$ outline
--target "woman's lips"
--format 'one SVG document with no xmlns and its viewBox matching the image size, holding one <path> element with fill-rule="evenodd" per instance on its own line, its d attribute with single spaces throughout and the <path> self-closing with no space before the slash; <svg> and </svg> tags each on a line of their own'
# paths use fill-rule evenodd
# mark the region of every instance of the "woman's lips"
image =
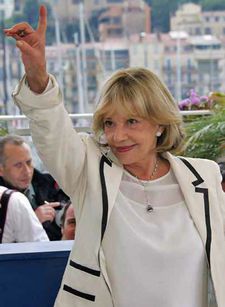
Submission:
<svg viewBox="0 0 225 307">
<path fill-rule="evenodd" d="M 124 146 L 116 147 L 116 151 L 119 153 L 123 153 L 129 151 L 134 148 L 135 145 L 131 145 L 129 146 Z"/>
</svg>

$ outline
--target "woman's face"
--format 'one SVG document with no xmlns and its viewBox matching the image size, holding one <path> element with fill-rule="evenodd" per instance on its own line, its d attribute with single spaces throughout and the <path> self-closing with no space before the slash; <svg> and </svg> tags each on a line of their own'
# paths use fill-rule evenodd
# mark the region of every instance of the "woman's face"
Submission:
<svg viewBox="0 0 225 307">
<path fill-rule="evenodd" d="M 104 130 L 105 134 L 108 144 L 115 155 L 124 166 L 134 164 L 145 164 L 151 159 L 153 154 L 155 154 L 156 144 L 157 140 L 156 135 L 157 131 L 161 129 L 158 125 L 150 123 L 148 120 L 138 117 L 127 117 L 116 112 L 114 112 L 113 115 L 106 115 L 103 120 L 104 126 Z"/>
</svg>

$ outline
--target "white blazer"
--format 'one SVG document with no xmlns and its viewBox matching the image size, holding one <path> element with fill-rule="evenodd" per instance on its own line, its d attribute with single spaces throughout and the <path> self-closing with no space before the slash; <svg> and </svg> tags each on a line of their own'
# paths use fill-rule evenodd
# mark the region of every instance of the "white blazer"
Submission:
<svg viewBox="0 0 225 307">
<path fill-rule="evenodd" d="M 41 158 L 64 191 L 71 197 L 75 209 L 77 222 L 75 243 L 70 255 L 59 292 L 54 307 L 113 307 L 110 283 L 107 275 L 104 255 L 101 244 L 118 191 L 122 176 L 123 168 L 112 153 L 100 148 L 91 135 L 80 135 L 76 133 L 66 111 L 63 106 L 61 94 L 55 79 L 51 75 L 51 83 L 43 94 L 37 95 L 30 91 L 23 79 L 14 91 L 13 96 L 15 102 L 30 119 L 30 123 L 33 138 Z M 218 166 L 215 162 L 201 159 L 181 159 L 165 152 L 165 157 L 169 162 L 183 193 L 187 207 L 204 245 L 208 261 L 208 269 L 212 282 L 218 307 L 225 307 L 225 196 L 221 187 L 221 178 Z"/>
</svg>

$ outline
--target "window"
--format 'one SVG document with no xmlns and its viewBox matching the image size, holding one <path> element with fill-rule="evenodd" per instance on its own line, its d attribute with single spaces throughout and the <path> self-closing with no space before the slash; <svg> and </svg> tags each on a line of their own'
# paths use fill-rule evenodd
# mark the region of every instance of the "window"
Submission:
<svg viewBox="0 0 225 307">
<path fill-rule="evenodd" d="M 195 28 L 195 34 L 197 35 L 201 35 L 201 31 L 200 27 L 196 27 L 198 28 Z"/>
<path fill-rule="evenodd" d="M 215 16 L 214 18 L 215 22 L 219 22 L 220 21 L 220 17 L 219 16 Z"/>
<path fill-rule="evenodd" d="M 15 0 L 15 11 L 19 11 L 20 9 L 20 2 L 17 0 Z"/>
<path fill-rule="evenodd" d="M 166 59 L 165 61 L 165 65 L 168 70 L 172 69 L 171 68 L 171 59 Z"/>
<path fill-rule="evenodd" d="M 112 17 L 111 20 L 111 24 L 120 24 L 121 22 L 121 17 Z"/>
<path fill-rule="evenodd" d="M 191 69 L 192 63 L 191 64 L 191 59 L 188 59 L 187 62 L 187 68 L 190 69 Z"/>
<path fill-rule="evenodd" d="M 108 29 L 107 33 L 108 31 L 108 35 L 121 35 L 122 33 L 122 29 L 118 28 L 120 29 Z"/>
<path fill-rule="evenodd" d="M 211 28 L 207 27 L 206 26 L 204 33 L 205 31 L 206 36 L 207 34 L 211 34 L 212 30 L 211 32 Z"/>
</svg>

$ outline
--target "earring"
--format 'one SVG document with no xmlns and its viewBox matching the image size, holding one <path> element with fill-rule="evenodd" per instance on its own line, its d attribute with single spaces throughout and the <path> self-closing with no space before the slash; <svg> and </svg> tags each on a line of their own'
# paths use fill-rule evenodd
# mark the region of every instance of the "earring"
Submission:
<svg viewBox="0 0 225 307">
<path fill-rule="evenodd" d="M 104 133 L 100 136 L 99 141 L 99 143 L 102 145 L 106 145 L 107 144 L 107 140 L 105 134 Z"/>
<path fill-rule="evenodd" d="M 156 136 L 156 137 L 160 137 L 162 133 L 161 131 L 157 131 Z"/>
</svg>

